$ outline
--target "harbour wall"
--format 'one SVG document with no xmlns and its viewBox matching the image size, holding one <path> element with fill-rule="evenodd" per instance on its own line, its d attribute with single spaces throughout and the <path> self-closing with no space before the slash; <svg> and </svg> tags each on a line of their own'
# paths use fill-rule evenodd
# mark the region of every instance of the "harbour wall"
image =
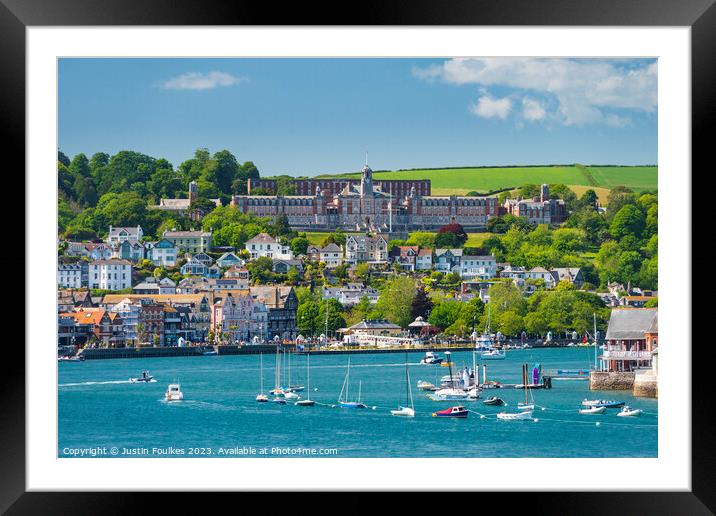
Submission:
<svg viewBox="0 0 716 516">
<path fill-rule="evenodd" d="M 589 386 L 590 390 L 632 390 L 634 386 L 634 380 L 635 374 L 632 372 L 605 372 L 591 371 L 589 379 Z"/>
<path fill-rule="evenodd" d="M 646 371 L 638 371 L 635 376 L 633 390 L 633 395 L 641 397 L 658 398 L 658 385 L 657 378 L 650 369 Z"/>
</svg>

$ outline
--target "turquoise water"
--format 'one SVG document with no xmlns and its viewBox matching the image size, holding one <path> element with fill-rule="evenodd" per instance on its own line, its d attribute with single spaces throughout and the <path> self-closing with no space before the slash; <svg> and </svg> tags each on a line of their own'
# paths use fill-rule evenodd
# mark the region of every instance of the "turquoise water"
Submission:
<svg viewBox="0 0 716 516">
<path fill-rule="evenodd" d="M 115 447 L 117 457 L 260 456 L 263 447 L 267 456 L 298 456 L 299 449 L 340 457 L 657 457 L 657 400 L 632 397 L 629 392 L 588 391 L 588 381 L 553 381 L 553 389 L 533 391 L 534 401 L 540 407 L 533 414 L 539 421 L 498 421 L 495 413 L 515 410 L 517 402 L 525 400 L 523 390 L 505 389 L 483 391 L 482 398 L 498 394 L 510 407 L 487 407 L 479 401 L 462 403 L 474 412 L 465 420 L 433 418 L 430 413 L 458 402 L 433 402 L 414 386 L 419 379 L 435 383 L 438 377 L 448 374 L 448 367 L 418 365 L 422 353 L 408 354 L 416 417 L 411 419 L 391 416 L 389 411 L 405 400 L 404 354 L 351 355 L 351 398 L 357 395 L 358 385 L 362 380 L 362 400 L 372 408 L 366 410 L 334 408 L 345 376 L 348 355 L 316 355 L 311 357 L 311 398 L 321 404 L 311 407 L 254 402 L 259 389 L 259 355 L 102 360 L 91 360 L 81 363 L 59 363 L 59 429 L 58 456 L 63 456 L 111 456 Z M 593 348 L 552 348 L 507 351 L 507 360 L 488 362 L 488 380 L 519 384 L 522 363 L 541 363 L 543 369 L 588 368 L 593 357 Z M 620 399 L 646 412 L 639 418 L 617 418 L 617 409 L 608 409 L 604 415 L 582 415 L 577 412 L 584 398 Z M 292 383 L 306 384 L 306 356 L 292 357 Z M 185 401 L 167 403 L 162 399 L 167 385 L 179 379 Z M 264 389 L 269 391 L 274 385 L 275 355 L 264 355 Z M 158 381 L 150 384 L 128 384 L 128 378 L 139 375 L 147 369 Z M 453 363 L 472 367 L 471 352 L 454 352 Z"/>
</svg>

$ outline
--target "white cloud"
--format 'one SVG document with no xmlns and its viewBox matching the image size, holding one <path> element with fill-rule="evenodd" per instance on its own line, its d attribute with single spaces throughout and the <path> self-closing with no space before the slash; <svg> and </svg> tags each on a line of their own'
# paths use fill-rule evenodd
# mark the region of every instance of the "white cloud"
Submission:
<svg viewBox="0 0 716 516">
<path fill-rule="evenodd" d="M 546 111 L 542 104 L 538 101 L 534 99 L 525 96 L 522 100 L 522 116 L 527 120 L 531 121 L 535 121 L 544 119 L 546 115 Z"/>
<path fill-rule="evenodd" d="M 213 71 L 206 73 L 189 72 L 169 79 L 161 83 L 160 87 L 164 89 L 183 90 L 200 90 L 213 89 L 218 87 L 235 85 L 248 80 L 244 77 L 237 77 L 227 73 L 218 71 Z"/>
<path fill-rule="evenodd" d="M 485 118 L 496 118 L 505 119 L 511 111 L 511 100 L 507 97 L 498 99 L 494 99 L 486 95 L 479 98 L 476 104 L 470 105 L 470 111 L 479 116 Z"/>
<path fill-rule="evenodd" d="M 655 112 L 657 107 L 657 62 L 644 63 L 622 61 L 623 66 L 616 60 L 541 58 L 454 58 L 441 64 L 412 70 L 415 77 L 428 81 L 442 81 L 455 85 L 476 84 L 484 87 L 495 86 L 506 87 L 546 95 L 554 98 L 558 107 L 551 117 L 566 125 L 577 125 L 600 123 L 623 125 L 628 119 L 609 113 L 610 110 L 629 110 L 645 112 Z M 522 110 L 525 117 L 539 115 L 539 110 Z"/>
</svg>

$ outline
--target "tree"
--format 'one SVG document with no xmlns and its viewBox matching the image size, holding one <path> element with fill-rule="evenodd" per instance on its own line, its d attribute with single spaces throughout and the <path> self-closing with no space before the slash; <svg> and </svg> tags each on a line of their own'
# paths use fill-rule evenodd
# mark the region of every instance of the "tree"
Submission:
<svg viewBox="0 0 716 516">
<path fill-rule="evenodd" d="M 499 314 L 497 318 L 497 327 L 500 332 L 507 336 L 512 336 L 516 335 L 524 329 L 524 321 L 522 316 L 512 311 L 507 311 Z"/>
<path fill-rule="evenodd" d="M 359 279 L 366 285 L 370 277 L 371 272 L 370 267 L 367 263 L 360 263 L 355 266 L 354 271 L 354 276 Z"/>
<path fill-rule="evenodd" d="M 453 222 L 440 228 L 435 238 L 435 246 L 438 248 L 453 248 L 462 247 L 467 240 L 468 236 L 461 225 Z"/>
<path fill-rule="evenodd" d="M 260 284 L 269 282 L 273 277 L 272 268 L 273 270 L 273 262 L 271 258 L 265 257 L 260 257 L 255 260 L 250 261 L 247 265 L 252 282 Z"/>
<path fill-rule="evenodd" d="M 520 290 L 511 282 L 499 282 L 494 284 L 489 288 L 488 293 L 493 316 L 497 315 L 501 312 L 513 311 L 519 315 L 523 315 L 527 309 L 525 301 Z"/>
<path fill-rule="evenodd" d="M 454 301 L 443 301 L 434 306 L 431 312 L 428 320 L 430 324 L 442 330 L 444 330 L 455 323 L 458 319 L 461 311 L 461 303 Z"/>
<path fill-rule="evenodd" d="M 398 276 L 386 282 L 376 306 L 377 310 L 393 323 L 405 328 L 412 322 L 412 303 L 417 290 L 413 279 L 405 276 Z"/>
<path fill-rule="evenodd" d="M 427 294 L 424 287 L 420 287 L 416 289 L 416 294 L 411 306 L 411 317 L 414 319 L 418 317 L 423 317 L 423 319 L 427 319 L 433 307 L 433 302 Z"/>
<path fill-rule="evenodd" d="M 296 256 L 303 255 L 307 255 L 307 249 L 309 244 L 309 240 L 303 235 L 302 237 L 301 235 L 296 237 L 291 240 L 290 246 L 292 253 Z"/>
<path fill-rule="evenodd" d="M 628 235 L 632 235 L 637 239 L 641 239 L 643 235 L 646 225 L 645 214 L 635 205 L 631 204 L 627 204 L 620 209 L 615 215 L 610 226 L 610 233 L 615 239 L 620 239 Z"/>
<path fill-rule="evenodd" d="M 335 335 L 338 329 L 345 327 L 346 323 L 343 317 L 343 307 L 337 300 L 330 298 L 322 301 L 320 305 L 316 327 L 321 328 L 321 332 L 325 332 L 327 327 L 328 335 Z"/>
<path fill-rule="evenodd" d="M 319 305 L 311 299 L 299 304 L 296 316 L 298 331 L 305 336 L 313 336 L 317 334 L 316 323 L 319 313 Z"/>
<path fill-rule="evenodd" d="M 622 209 L 626 204 L 636 204 L 636 199 L 632 190 L 624 186 L 617 186 L 611 189 L 607 197 L 607 213 L 612 217 Z"/>
</svg>

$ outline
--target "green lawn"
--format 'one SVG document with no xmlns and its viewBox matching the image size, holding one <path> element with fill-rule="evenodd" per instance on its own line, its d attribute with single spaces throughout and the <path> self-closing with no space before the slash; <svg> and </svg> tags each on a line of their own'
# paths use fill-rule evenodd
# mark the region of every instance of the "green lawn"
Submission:
<svg viewBox="0 0 716 516">
<path fill-rule="evenodd" d="M 573 166 L 506 167 L 482 168 L 404 170 L 374 173 L 374 179 L 430 179 L 433 195 L 465 194 L 470 191 L 486 192 L 511 187 L 518 187 L 525 184 L 558 183 L 569 185 L 594 186 L 606 188 L 622 185 L 632 188 L 636 191 L 657 189 L 658 167 L 586 167 L 597 185 L 592 185 L 587 175 L 580 168 Z M 346 177 L 360 177 L 360 174 L 351 174 Z"/>
<path fill-rule="evenodd" d="M 468 238 L 465 244 L 465 247 L 480 247 L 486 239 L 487 239 L 495 234 L 485 232 L 479 233 L 468 233 Z"/>
</svg>

